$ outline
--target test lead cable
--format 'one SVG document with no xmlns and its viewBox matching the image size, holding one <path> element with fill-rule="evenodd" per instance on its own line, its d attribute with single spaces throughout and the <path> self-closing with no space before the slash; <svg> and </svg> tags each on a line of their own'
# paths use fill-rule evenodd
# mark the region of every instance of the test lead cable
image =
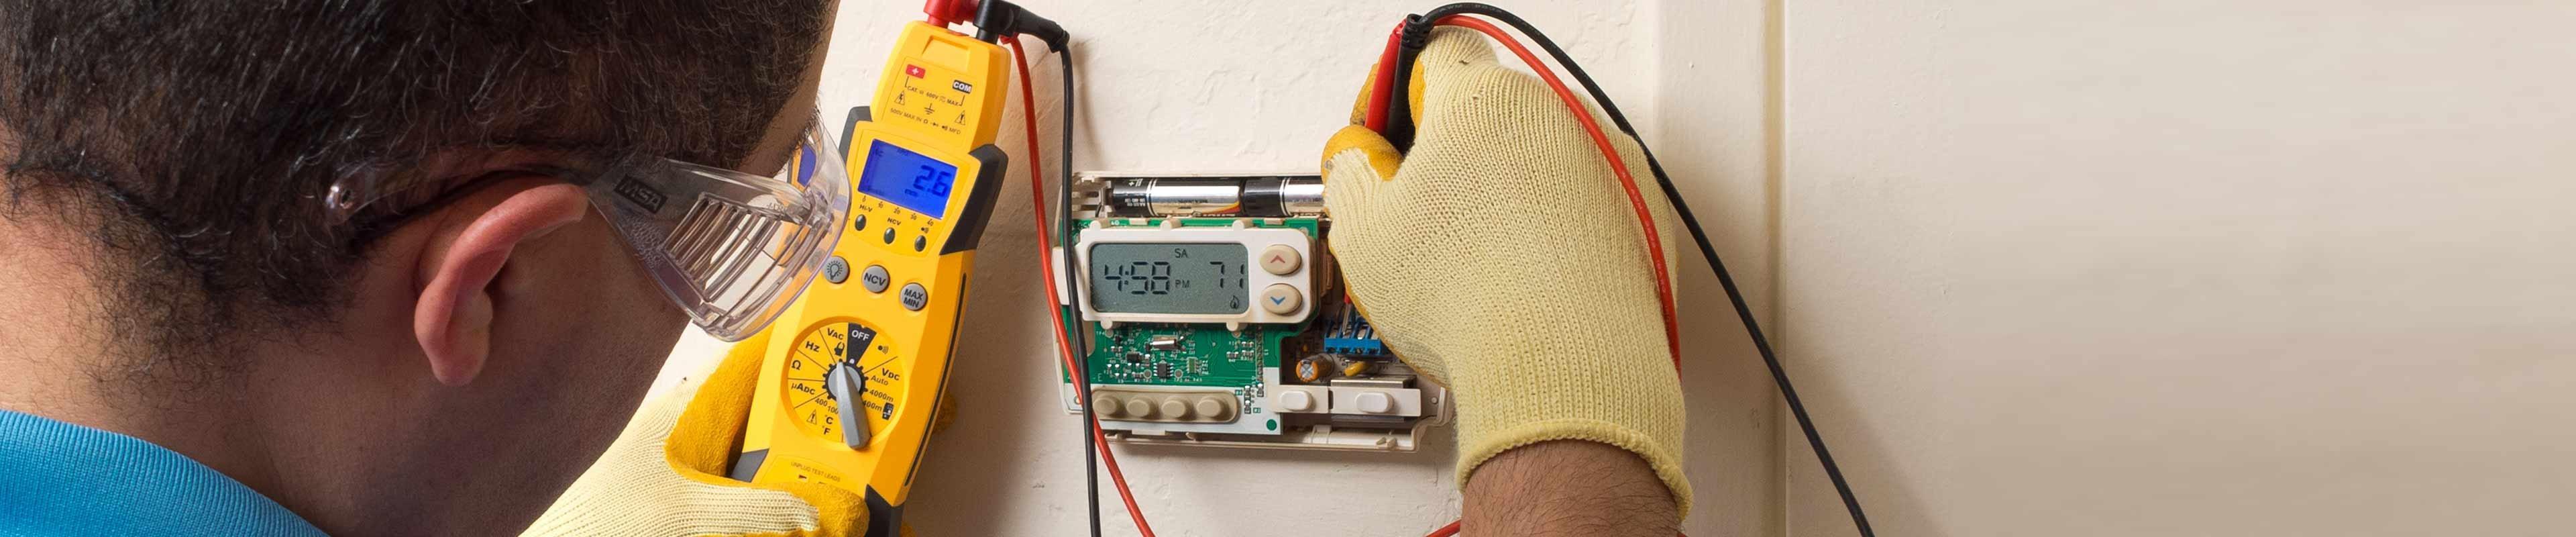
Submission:
<svg viewBox="0 0 2576 537">
<path fill-rule="evenodd" d="M 1045 182 L 1037 139 L 1039 132 L 1036 125 L 1030 79 L 1034 74 L 1028 67 L 1024 51 L 1016 39 L 1005 43 L 1011 50 L 1019 70 L 1024 122 L 1030 162 L 1031 203 L 1037 243 L 1042 259 L 1053 255 L 1047 220 Z M 1052 272 L 1041 267 L 1040 274 L 1045 289 L 1049 315 L 1055 326 L 1050 331 L 1070 378 L 1074 381 L 1078 399 L 1087 401 L 1090 393 L 1082 372 L 1077 370 L 1070 339 L 1064 336 L 1066 328 L 1063 310 L 1054 306 L 1059 287 Z M 1086 425 L 1083 436 L 1086 465 L 1086 480 L 1089 485 L 1088 504 L 1094 514 L 1088 518 L 1093 536 L 1100 535 L 1098 508 L 1096 455 L 1092 451 L 1096 445 L 1090 427 Z M 1086 424 L 1093 423 L 1091 411 L 1086 404 L 1082 410 Z"/>
<path fill-rule="evenodd" d="M 1094 536 L 1100 534 L 1097 472 L 1100 465 L 1106 466 L 1123 503 L 1142 534 L 1148 536 L 1154 535 L 1138 507 L 1089 405 L 1090 395 L 1087 371 L 1079 357 L 1064 309 L 1055 304 L 1060 289 L 1072 289 L 1071 271 L 1065 271 L 1061 287 L 1055 276 L 1042 268 L 1041 273 L 1058 352 L 1077 393 L 1085 425 L 1084 438 L 1087 490 L 1090 509 L 1089 522 Z M 1041 259 L 1052 258 L 1054 247 L 1048 223 L 1047 198 L 1039 163 L 1033 99 L 1029 86 L 1030 71 L 1022 48 L 1015 40 L 1007 43 L 1020 69 L 1024 116 L 1031 163 L 1031 201 Z M 1065 238 L 1070 236 L 1071 154 L 1072 78 L 1069 54 L 1059 48 L 1056 53 L 1065 70 L 1065 137 L 1060 172 L 1065 177 L 1059 214 L 1063 216 Z M 1096 456 L 1101 465 L 1091 464 Z"/>
<path fill-rule="evenodd" d="M 1047 279 L 1048 303 L 1063 364 L 1076 387 L 1085 424 L 1086 490 L 1092 500 L 1088 516 L 1096 536 L 1099 524 L 1097 469 L 1105 466 L 1126 510 L 1142 535 L 1149 537 L 1155 535 L 1138 505 L 1089 403 L 1089 375 L 1085 361 L 1077 357 L 1088 355 L 1082 340 L 1072 335 L 1073 324 L 1063 308 L 1054 303 L 1059 289 L 1074 290 L 1074 273 L 1070 264 L 1064 263 L 1060 284 L 1052 275 Z M 1063 71 L 1063 140 L 1059 170 L 1060 188 L 1058 218 L 1060 237 L 1069 240 L 1072 235 L 1072 196 L 1074 180 L 1070 170 L 1075 91 L 1075 76 L 1068 50 L 1058 50 L 1055 54 Z M 1045 227 L 1046 217 L 1043 182 L 1032 180 L 1033 221 L 1038 228 L 1037 234 L 1042 259 L 1052 257 L 1054 246 Z M 1024 110 L 1033 105 L 1024 92 Z M 1096 455 L 1100 465 L 1089 464 L 1089 459 Z M 1036 133 L 1032 130 L 1030 142 L 1034 146 Z"/>
<path fill-rule="evenodd" d="M 1069 264 L 1062 273 L 1062 282 L 1042 268 L 1053 332 L 1061 361 L 1075 388 L 1085 427 L 1083 434 L 1089 519 L 1092 535 L 1100 535 L 1098 470 L 1105 466 L 1127 512 L 1143 536 L 1155 535 L 1140 510 L 1091 408 L 1087 366 L 1078 357 L 1086 354 L 1072 334 L 1073 326 L 1063 308 L 1054 303 L 1061 290 L 1074 289 L 1073 273 Z M 998 31 L 999 35 L 1028 34 L 1049 42 L 1063 71 L 1063 138 L 1059 174 L 1062 185 L 1058 199 L 1062 238 L 1071 238 L 1072 150 L 1075 80 L 1065 33 L 1053 23 L 1036 17 L 1005 2 L 989 1 L 982 4 L 984 14 L 998 13 L 997 4 L 1016 14 L 1005 16 L 1010 21 L 982 28 L 978 34 Z M 1012 51 L 1019 70 L 1024 122 L 1031 161 L 1031 202 L 1041 260 L 1053 258 L 1054 245 L 1047 227 L 1048 215 L 1038 137 L 1035 120 L 1035 105 L 1026 54 L 1016 39 L 1004 41 Z M 1018 27 L 1035 21 L 1052 31 L 1053 37 Z"/>
<path fill-rule="evenodd" d="M 944 26 L 951 21 L 974 20 L 978 40 L 1000 43 L 1010 49 L 1018 70 L 1031 182 L 1033 218 L 1041 260 L 1052 259 L 1054 247 L 1050 238 L 1040 147 L 1030 69 L 1019 36 L 1034 37 L 1046 43 L 1057 58 L 1062 69 L 1062 139 L 1059 175 L 1062 184 L 1059 211 L 1062 237 L 1072 237 L 1071 219 L 1073 118 L 1075 114 L 1076 80 L 1069 50 L 1070 34 L 1056 23 L 1005 0 L 926 0 L 924 10 L 930 23 Z M 1089 405 L 1090 388 L 1086 369 L 1079 357 L 1086 352 L 1072 335 L 1075 325 L 1055 302 L 1060 289 L 1073 289 L 1073 271 L 1069 264 L 1063 268 L 1061 288 L 1055 277 L 1047 274 L 1042 262 L 1041 273 L 1058 353 L 1076 390 L 1085 427 L 1083 433 L 1088 521 L 1091 536 L 1101 536 L 1098 484 L 1099 469 L 1105 465 L 1123 504 L 1142 535 L 1149 537 L 1155 535 L 1139 509 Z"/>
<path fill-rule="evenodd" d="M 1071 171 L 1076 89 L 1076 71 L 1068 53 L 1058 53 L 1057 57 L 1062 73 L 1061 81 L 1064 98 L 1061 121 L 1065 141 L 1059 149 L 1062 159 L 1058 174 L 1060 181 L 1059 205 L 1061 237 L 1069 241 L 1073 235 L 1072 216 L 1072 199 L 1076 179 Z M 1108 469 L 1115 487 L 1125 508 L 1143 537 L 1154 537 L 1155 533 L 1143 515 L 1116 462 L 1087 399 L 1081 405 L 1089 430 L 1093 450 Z M 1076 340 L 1074 348 L 1079 356 L 1088 356 L 1088 338 L 1073 338 L 1070 333 L 1071 325 L 1061 324 L 1060 337 Z M 1066 290 L 1074 289 L 1075 272 L 1069 252 L 1062 264 L 1062 280 Z M 1068 358 L 1078 366 L 1068 371 L 1078 371 L 1085 376 L 1083 393 L 1087 398 L 1088 361 Z M 1098 493 L 1097 478 L 1092 476 L 1085 490 L 1096 500 Z M 1096 529 L 1100 512 L 1095 506 L 1088 515 Z M 1058 311 L 1071 308 L 1066 306 Z"/>
</svg>

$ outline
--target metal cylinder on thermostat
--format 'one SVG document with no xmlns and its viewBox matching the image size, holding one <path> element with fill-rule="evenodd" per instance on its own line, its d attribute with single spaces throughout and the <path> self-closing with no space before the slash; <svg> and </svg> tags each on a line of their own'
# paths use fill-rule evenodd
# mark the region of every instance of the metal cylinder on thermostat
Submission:
<svg viewBox="0 0 2576 537">
<path fill-rule="evenodd" d="M 1269 218 L 1319 215 L 1323 213 L 1323 184 L 1320 178 L 1311 176 L 1264 176 L 1260 177 L 1194 177 L 1126 178 L 1113 181 L 1106 190 L 1103 203 L 1112 217 L 1179 217 L 1196 216 Z"/>
</svg>

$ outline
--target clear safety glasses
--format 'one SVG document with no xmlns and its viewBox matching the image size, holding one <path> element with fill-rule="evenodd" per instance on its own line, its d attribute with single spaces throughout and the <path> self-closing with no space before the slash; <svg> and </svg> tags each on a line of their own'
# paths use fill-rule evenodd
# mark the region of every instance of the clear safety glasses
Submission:
<svg viewBox="0 0 2576 537">
<path fill-rule="evenodd" d="M 814 279 L 836 243 L 849 209 L 850 185 L 835 142 L 813 121 L 787 165 L 772 177 L 644 155 L 622 159 L 600 173 L 568 178 L 583 186 L 597 212 L 603 215 L 661 288 L 707 332 L 726 341 L 737 341 L 761 330 L 778 316 Z M 351 176 L 333 185 L 324 203 L 343 222 L 383 196 L 372 176 Z"/>
</svg>

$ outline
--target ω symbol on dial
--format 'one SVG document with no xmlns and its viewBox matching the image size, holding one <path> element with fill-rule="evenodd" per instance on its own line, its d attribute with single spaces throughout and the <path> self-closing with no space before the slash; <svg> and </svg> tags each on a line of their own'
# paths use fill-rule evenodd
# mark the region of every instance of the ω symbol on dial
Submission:
<svg viewBox="0 0 2576 537">
<path fill-rule="evenodd" d="M 874 413 L 892 414 L 883 382 L 901 377 L 882 371 L 892 360 L 892 354 L 876 344 L 877 330 L 853 321 L 834 321 L 816 324 L 798 338 L 784 372 L 784 405 L 798 429 L 809 435 L 842 441 L 854 450 L 865 447 L 881 419 L 872 419 Z"/>
</svg>

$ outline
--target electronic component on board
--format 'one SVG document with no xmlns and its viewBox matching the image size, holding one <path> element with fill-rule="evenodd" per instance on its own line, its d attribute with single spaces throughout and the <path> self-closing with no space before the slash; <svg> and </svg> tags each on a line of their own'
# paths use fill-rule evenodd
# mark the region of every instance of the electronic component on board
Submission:
<svg viewBox="0 0 2576 537">
<path fill-rule="evenodd" d="M 1359 356 L 1379 356 L 1389 354 L 1382 341 L 1377 338 L 1374 329 L 1360 314 L 1356 306 L 1345 302 L 1331 321 L 1332 325 L 1326 332 L 1322 342 L 1323 352 Z"/>
<path fill-rule="evenodd" d="M 1183 217 L 1202 216 L 1279 217 L 1320 215 L 1324 212 L 1322 180 L 1316 176 L 1254 176 L 1250 177 L 1189 177 L 1123 178 L 1110 181 L 1106 187 L 1104 207 L 1111 217 Z"/>
<path fill-rule="evenodd" d="M 1341 367 L 1329 357 L 1324 355 L 1309 355 L 1298 360 L 1293 369 L 1293 377 L 1297 383 L 1306 384 L 1316 384 L 1328 379 Z"/>
<path fill-rule="evenodd" d="M 1360 377 L 1372 375 L 1377 369 L 1378 362 L 1369 360 L 1355 359 L 1344 359 L 1341 365 L 1340 375 L 1344 377 Z"/>
</svg>

